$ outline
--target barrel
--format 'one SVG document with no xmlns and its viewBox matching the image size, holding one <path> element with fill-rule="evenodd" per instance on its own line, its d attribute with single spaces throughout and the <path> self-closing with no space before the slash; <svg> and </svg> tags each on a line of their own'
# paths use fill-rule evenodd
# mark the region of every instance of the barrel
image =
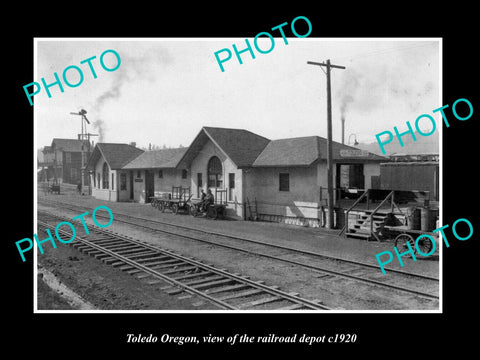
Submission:
<svg viewBox="0 0 480 360">
<path fill-rule="evenodd" d="M 429 232 L 433 231 L 436 227 L 436 222 L 438 214 L 438 209 L 433 209 L 429 207 L 422 207 L 421 210 L 421 230 Z"/>
<path fill-rule="evenodd" d="M 411 207 L 407 209 L 407 228 L 413 230 L 420 230 L 420 209 L 415 207 Z"/>
</svg>

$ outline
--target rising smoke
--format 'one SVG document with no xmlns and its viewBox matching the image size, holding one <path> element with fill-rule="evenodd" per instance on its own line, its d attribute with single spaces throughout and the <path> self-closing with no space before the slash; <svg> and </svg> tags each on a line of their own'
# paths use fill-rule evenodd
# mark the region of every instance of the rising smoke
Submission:
<svg viewBox="0 0 480 360">
<path fill-rule="evenodd" d="M 113 79 L 110 89 L 101 94 L 95 101 L 92 108 L 92 113 L 96 114 L 93 126 L 99 134 L 98 142 L 104 142 L 107 125 L 108 114 L 104 114 L 101 118 L 101 113 L 106 103 L 119 99 L 123 93 L 127 83 L 143 80 L 153 81 L 149 75 L 153 67 L 160 64 L 167 65 L 171 63 L 172 59 L 167 50 L 161 47 L 143 47 L 138 43 L 130 44 L 131 48 L 126 47 L 125 51 L 117 50 L 121 57 L 121 65 L 118 70 L 112 73 Z"/>
<path fill-rule="evenodd" d="M 384 102 L 387 91 L 386 87 L 388 83 L 388 78 L 386 75 L 386 69 L 372 68 L 367 63 L 360 66 L 350 66 L 345 69 L 338 87 L 337 95 L 340 100 L 340 105 L 341 115 L 345 116 L 350 109 L 363 113 L 368 113 Z"/>
</svg>

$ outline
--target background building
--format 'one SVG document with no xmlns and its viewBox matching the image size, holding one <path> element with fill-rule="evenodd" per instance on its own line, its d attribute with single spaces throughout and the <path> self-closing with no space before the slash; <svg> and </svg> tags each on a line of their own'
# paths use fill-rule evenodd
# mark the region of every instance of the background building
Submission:
<svg viewBox="0 0 480 360">
<path fill-rule="evenodd" d="M 43 155 L 43 160 L 42 164 L 44 175 L 38 180 L 49 181 L 56 181 L 59 183 L 77 184 L 82 182 L 82 175 L 86 162 L 90 155 L 91 146 L 88 141 L 73 139 L 68 139 L 54 138 L 50 146 L 45 146 L 42 151 Z M 88 174 L 84 174 L 83 184 L 88 184 Z"/>
</svg>

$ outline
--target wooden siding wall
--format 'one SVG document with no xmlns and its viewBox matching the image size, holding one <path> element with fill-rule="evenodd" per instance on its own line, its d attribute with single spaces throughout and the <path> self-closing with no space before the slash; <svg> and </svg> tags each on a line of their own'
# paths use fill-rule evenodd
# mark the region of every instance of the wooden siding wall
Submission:
<svg viewBox="0 0 480 360">
<path fill-rule="evenodd" d="M 429 191 L 432 200 L 439 200 L 439 165 L 436 161 L 431 163 L 389 163 L 381 164 L 380 169 L 380 177 L 381 189 L 394 190 L 412 190 Z"/>
</svg>

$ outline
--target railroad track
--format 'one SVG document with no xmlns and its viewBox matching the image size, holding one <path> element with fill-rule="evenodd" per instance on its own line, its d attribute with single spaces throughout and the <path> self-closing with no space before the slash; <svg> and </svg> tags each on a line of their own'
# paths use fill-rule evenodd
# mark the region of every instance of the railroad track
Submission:
<svg viewBox="0 0 480 360">
<path fill-rule="evenodd" d="M 96 258 L 107 264 L 118 268 L 140 279 L 144 279 L 150 284 L 165 282 L 170 284 L 162 289 L 171 295 L 178 295 L 184 293 L 194 294 L 216 305 L 221 309 L 240 310 L 332 310 L 319 302 L 302 298 L 295 293 L 287 293 L 274 286 L 269 286 L 260 281 L 255 281 L 241 275 L 229 273 L 225 270 L 147 243 L 97 227 L 89 227 L 89 235 L 82 235 L 78 229 L 77 235 L 71 245 L 80 251 Z M 38 231 L 54 228 L 60 221 L 71 220 L 47 212 L 39 211 L 37 223 Z M 72 232 L 58 229 L 59 234 L 63 235 L 67 238 L 71 238 Z"/>
<path fill-rule="evenodd" d="M 322 254 L 287 247 L 215 232 L 198 229 L 158 220 L 146 219 L 119 213 L 115 213 L 115 221 L 138 227 L 154 233 L 158 232 L 178 237 L 221 247 L 271 259 L 310 269 L 322 274 L 322 279 L 326 281 L 337 278 L 342 278 L 370 285 L 417 296 L 429 300 L 438 300 L 438 279 L 424 275 L 408 273 L 400 270 L 388 269 L 388 276 L 381 274 L 378 267 L 370 264 L 327 256 Z M 49 200 L 49 202 L 77 212 L 81 209 L 88 209 L 87 207 Z M 271 251 L 259 252 L 258 245 L 266 248 L 278 250 L 274 256 Z M 159 225 L 163 228 L 152 227 L 152 225 Z M 433 289 L 428 291 L 424 289 Z"/>
</svg>

